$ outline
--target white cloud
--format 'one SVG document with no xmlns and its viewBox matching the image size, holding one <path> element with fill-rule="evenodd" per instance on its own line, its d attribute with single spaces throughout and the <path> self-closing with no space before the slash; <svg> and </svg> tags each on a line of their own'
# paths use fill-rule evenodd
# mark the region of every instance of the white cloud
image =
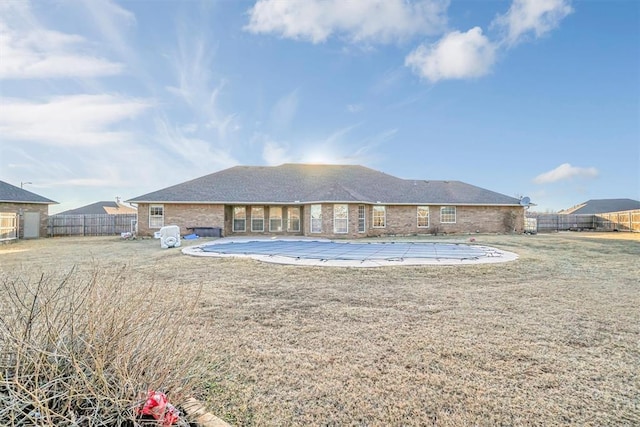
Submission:
<svg viewBox="0 0 640 427">
<path fill-rule="evenodd" d="M 271 112 L 271 119 L 270 124 L 277 130 L 283 130 L 289 128 L 294 118 L 298 108 L 299 98 L 297 89 L 278 99 Z"/>
<path fill-rule="evenodd" d="M 496 58 L 496 46 L 482 33 L 482 29 L 477 26 L 464 33 L 454 31 L 444 36 L 437 42 L 429 46 L 421 45 L 408 55 L 405 60 L 405 65 L 412 68 L 417 74 L 433 82 L 446 79 L 463 79 L 483 76 L 489 73 Z"/>
<path fill-rule="evenodd" d="M 446 12 L 449 0 L 420 0 L 411 2 L 403 0 L 379 0 L 357 1 L 333 0 L 260 0 L 249 10 L 250 22 L 244 29 L 254 33 L 273 33 L 285 38 L 310 41 L 314 43 L 325 42 L 330 36 L 341 35 L 353 42 L 388 42 L 405 39 L 416 34 L 435 34 L 441 32 L 446 24 Z"/>
<path fill-rule="evenodd" d="M 534 178 L 534 183 L 541 184 L 550 183 L 570 179 L 574 177 L 592 178 L 598 176 L 599 173 L 597 169 L 593 167 L 585 168 L 573 166 L 568 163 L 564 163 L 550 171 L 541 174 Z"/>
<path fill-rule="evenodd" d="M 510 8 L 506 14 L 500 15 L 493 21 L 492 26 L 501 28 L 506 32 L 505 37 L 505 42 L 509 45 L 513 45 L 519 42 L 529 33 L 533 32 L 536 37 L 540 37 L 558 26 L 561 21 L 573 11 L 569 0 L 514 0 Z"/>
<path fill-rule="evenodd" d="M 155 121 L 157 134 L 157 140 L 164 153 L 168 153 L 170 161 L 165 161 L 165 165 L 171 165 L 173 161 L 189 166 L 185 169 L 194 174 L 203 173 L 209 173 L 213 170 L 229 167 L 238 164 L 230 152 L 230 147 L 219 147 L 212 143 L 199 138 L 191 137 L 187 137 L 183 135 L 179 128 L 175 127 L 166 119 L 157 118 Z"/>
<path fill-rule="evenodd" d="M 83 78 L 113 75 L 121 73 L 124 65 L 86 53 L 90 45 L 83 37 L 51 30 L 45 28 L 40 25 L 30 12 L 29 3 L 15 2 L 5 2 L 0 11 L 0 79 L 64 78 L 73 77 Z"/>
<path fill-rule="evenodd" d="M 197 125 L 202 129 L 215 130 L 220 141 L 224 141 L 227 137 L 229 132 L 240 129 L 237 114 L 225 112 L 219 106 L 219 99 L 228 82 L 225 78 L 214 79 L 214 72 L 215 68 L 214 57 L 215 47 L 211 45 L 209 36 L 204 32 L 208 25 L 202 24 L 191 24 L 185 20 L 180 20 L 177 35 L 177 49 L 167 56 L 175 72 L 176 85 L 166 87 L 167 91 L 176 96 L 188 106 Z M 193 30 L 198 27 L 202 30 Z"/>
<path fill-rule="evenodd" d="M 338 129 L 327 136 L 300 141 L 297 141 L 295 145 L 277 141 L 266 134 L 258 134 L 254 135 L 253 141 L 262 145 L 262 159 L 269 165 L 277 165 L 294 162 L 300 163 L 331 164 L 369 164 L 372 160 L 372 152 L 374 148 L 391 140 L 397 134 L 397 129 L 392 129 L 357 139 L 352 136 L 348 137 L 355 129 L 361 127 L 363 123 L 353 125 Z"/>
<path fill-rule="evenodd" d="M 351 113 L 358 113 L 362 111 L 363 111 L 364 107 L 362 104 L 349 104 L 346 106 L 346 110 Z"/>
<path fill-rule="evenodd" d="M 131 44 L 127 39 L 127 29 L 136 25 L 136 18 L 134 14 L 112 1 L 108 0 L 82 0 L 81 3 L 87 10 L 91 19 L 92 23 L 102 36 L 106 42 L 106 47 L 114 50 L 117 52 L 130 63 L 136 62 L 138 54 L 132 49 Z"/>
<path fill-rule="evenodd" d="M 131 136 L 127 133 L 110 129 L 112 125 L 127 119 L 134 118 L 151 106 L 150 102 L 143 100 L 103 94 L 104 95 L 77 95 L 56 97 L 43 102 L 37 102 L 20 99 L 0 98 L 0 134 L 7 139 L 37 142 L 45 145 L 82 146 L 123 142 L 129 140 Z"/>
<path fill-rule="evenodd" d="M 274 166 L 292 162 L 292 158 L 288 153 L 288 149 L 289 149 L 286 145 L 275 142 L 275 141 L 268 140 L 264 143 L 263 150 L 263 158 L 267 164 Z"/>
</svg>

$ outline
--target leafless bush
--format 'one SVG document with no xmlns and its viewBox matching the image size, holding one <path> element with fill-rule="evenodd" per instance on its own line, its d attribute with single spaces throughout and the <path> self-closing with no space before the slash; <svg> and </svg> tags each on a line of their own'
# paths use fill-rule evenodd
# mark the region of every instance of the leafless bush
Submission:
<svg viewBox="0 0 640 427">
<path fill-rule="evenodd" d="M 510 233 L 515 232 L 515 231 L 517 227 L 517 219 L 518 217 L 516 213 L 512 211 L 508 211 L 510 212 L 505 212 L 503 220 L 503 225 L 505 229 L 505 231 Z"/>
<path fill-rule="evenodd" d="M 0 425 L 11 426 L 35 425 L 58 426 L 104 426 L 135 425 L 136 409 L 145 398 L 148 389 L 165 390 L 173 404 L 177 405 L 191 393 L 194 381 L 190 374 L 195 366 L 192 340 L 185 334 L 184 324 L 195 308 L 189 300 L 163 294 L 163 287 L 154 285 L 153 281 L 142 285 L 128 280 L 127 267 L 115 272 L 94 266 L 89 274 L 83 274 L 75 269 L 64 275 L 42 274 L 39 278 L 24 274 L 14 276 L 4 275 L 0 279 L 0 293 L 3 297 L 0 303 Z"/>
</svg>

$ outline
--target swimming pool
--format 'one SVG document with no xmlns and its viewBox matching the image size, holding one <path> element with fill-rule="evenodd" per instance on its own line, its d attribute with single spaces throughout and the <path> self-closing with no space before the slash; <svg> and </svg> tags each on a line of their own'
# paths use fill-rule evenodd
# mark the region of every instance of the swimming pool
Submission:
<svg viewBox="0 0 640 427">
<path fill-rule="evenodd" d="M 189 248 L 184 248 L 183 252 L 190 255 L 228 257 L 232 256 L 249 257 L 268 262 L 309 265 L 375 266 L 380 265 L 441 263 L 439 264 L 497 262 L 502 262 L 515 259 L 518 255 L 485 246 L 456 243 L 434 242 L 376 242 L 313 240 L 268 239 L 262 240 L 221 240 Z"/>
</svg>

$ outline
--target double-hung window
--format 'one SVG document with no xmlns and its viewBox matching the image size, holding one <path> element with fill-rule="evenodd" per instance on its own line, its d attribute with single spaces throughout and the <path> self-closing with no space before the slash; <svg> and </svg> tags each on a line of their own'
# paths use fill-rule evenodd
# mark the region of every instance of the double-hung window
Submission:
<svg viewBox="0 0 640 427">
<path fill-rule="evenodd" d="M 372 226 L 374 228 L 386 228 L 386 206 L 373 206 L 372 213 L 373 211 Z"/>
<path fill-rule="evenodd" d="M 149 228 L 162 228 L 164 225 L 164 205 L 149 205 Z"/>
<path fill-rule="evenodd" d="M 429 207 L 427 206 L 418 206 L 417 209 L 417 227 L 420 228 L 428 228 L 429 226 Z"/>
<path fill-rule="evenodd" d="M 264 207 L 260 206 L 253 206 L 251 209 L 251 232 L 264 232 Z"/>
<path fill-rule="evenodd" d="M 362 233 L 366 232 L 366 209 L 364 205 L 359 205 L 358 208 L 358 233 Z"/>
<path fill-rule="evenodd" d="M 440 214 L 440 222 L 443 223 L 456 223 L 456 207 L 454 206 L 448 206 L 444 207 L 441 207 Z"/>
<path fill-rule="evenodd" d="M 334 233 L 348 233 L 348 205 L 344 204 L 334 204 Z"/>
<path fill-rule="evenodd" d="M 276 206 L 271 206 L 269 209 L 270 227 L 270 231 L 282 231 L 282 207 Z"/>
<path fill-rule="evenodd" d="M 300 232 L 300 207 L 290 207 L 287 209 L 288 215 L 287 231 L 292 232 Z"/>
<path fill-rule="evenodd" d="M 164 227 L 164 205 L 149 205 L 149 228 L 160 228 Z"/>
<path fill-rule="evenodd" d="M 246 207 L 242 206 L 234 206 L 233 209 L 233 223 L 232 227 L 234 232 L 246 232 Z"/>
<path fill-rule="evenodd" d="M 322 205 L 318 204 L 310 205 L 310 233 L 322 233 Z"/>
</svg>

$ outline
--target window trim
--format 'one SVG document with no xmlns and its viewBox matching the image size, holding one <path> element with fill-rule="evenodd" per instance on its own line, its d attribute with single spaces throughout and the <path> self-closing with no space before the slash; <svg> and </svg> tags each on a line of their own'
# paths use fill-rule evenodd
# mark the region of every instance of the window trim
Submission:
<svg viewBox="0 0 640 427">
<path fill-rule="evenodd" d="M 151 229 L 159 229 L 163 227 L 164 225 L 165 213 L 165 209 L 163 204 L 150 204 L 148 214 L 149 212 L 149 219 L 148 217 L 149 227 Z M 159 208 L 163 211 L 161 215 L 156 214 L 152 214 L 152 209 L 154 209 L 155 208 Z M 161 225 L 157 226 L 159 225 L 152 224 L 152 219 L 158 219 L 158 217 L 161 221 Z"/>
<path fill-rule="evenodd" d="M 246 232 L 246 222 L 247 218 L 246 207 L 244 206 L 233 206 L 232 209 L 232 231 L 235 232 Z M 242 209 L 244 212 L 244 218 L 236 218 L 236 209 Z M 236 221 L 243 221 L 244 226 L 243 229 L 236 229 Z"/>
<path fill-rule="evenodd" d="M 416 208 L 417 224 L 416 222 L 417 228 L 429 228 L 430 226 L 430 211 L 429 206 L 417 206 Z M 421 209 L 426 210 L 426 225 L 420 225 L 420 219 L 421 219 L 420 215 L 420 211 Z"/>
<path fill-rule="evenodd" d="M 349 204 L 334 204 L 333 210 L 334 216 L 333 214 L 334 232 L 336 234 L 347 234 L 349 227 Z M 342 208 L 344 208 L 345 217 L 338 217 L 337 215 Z M 344 223 L 344 229 L 338 229 L 338 223 Z"/>
<path fill-rule="evenodd" d="M 444 206 L 440 208 L 440 223 L 445 224 L 455 224 L 457 220 L 457 211 L 456 206 Z M 451 221 L 446 221 L 443 219 L 447 216 L 453 216 L 453 220 Z M 453 209 L 453 213 L 445 213 L 444 211 L 449 209 Z"/>
<path fill-rule="evenodd" d="M 386 228 L 386 206 L 384 205 L 374 205 L 372 211 L 372 228 L 377 228 L 379 229 Z M 376 225 L 376 217 L 377 217 L 376 213 L 381 211 L 382 213 L 382 225 Z"/>
<path fill-rule="evenodd" d="M 265 232 L 264 221 L 265 223 L 264 218 L 265 214 L 264 210 L 264 206 L 252 206 L 251 209 L 251 231 L 254 232 Z M 261 220 L 262 225 L 262 229 L 255 228 L 254 230 L 254 220 L 257 221 L 257 220 Z M 254 210 L 261 210 L 262 214 L 261 217 L 256 216 L 254 219 Z"/>
</svg>

